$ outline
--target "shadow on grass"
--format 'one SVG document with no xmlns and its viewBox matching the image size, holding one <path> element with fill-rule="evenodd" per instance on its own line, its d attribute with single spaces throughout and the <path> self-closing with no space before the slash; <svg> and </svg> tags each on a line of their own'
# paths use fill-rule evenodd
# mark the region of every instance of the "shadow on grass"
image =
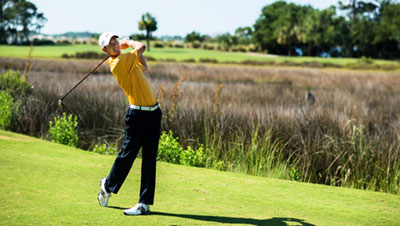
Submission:
<svg viewBox="0 0 400 226">
<path fill-rule="evenodd" d="M 281 218 L 259 219 L 246 218 L 232 217 L 208 216 L 201 215 L 181 214 L 167 213 L 159 212 L 151 212 L 150 215 L 156 215 L 176 217 L 205 221 L 221 223 L 239 224 L 258 225 L 265 225 L 284 226 L 289 225 L 285 222 L 296 223 L 305 226 L 316 226 L 313 224 L 308 223 L 301 219 L 291 218 Z"/>
<path fill-rule="evenodd" d="M 113 206 L 107 206 L 107 208 L 117 209 L 122 210 L 128 209 L 131 207 L 123 208 L 125 207 Z"/>
</svg>

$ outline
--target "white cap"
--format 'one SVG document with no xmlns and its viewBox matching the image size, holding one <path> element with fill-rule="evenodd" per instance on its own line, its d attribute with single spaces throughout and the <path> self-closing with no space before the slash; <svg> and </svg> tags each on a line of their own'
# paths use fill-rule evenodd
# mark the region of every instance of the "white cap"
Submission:
<svg viewBox="0 0 400 226">
<path fill-rule="evenodd" d="M 99 45 L 103 48 L 108 45 L 112 37 L 117 37 L 117 38 L 119 37 L 111 32 L 104 32 L 100 35 L 99 40 Z"/>
</svg>

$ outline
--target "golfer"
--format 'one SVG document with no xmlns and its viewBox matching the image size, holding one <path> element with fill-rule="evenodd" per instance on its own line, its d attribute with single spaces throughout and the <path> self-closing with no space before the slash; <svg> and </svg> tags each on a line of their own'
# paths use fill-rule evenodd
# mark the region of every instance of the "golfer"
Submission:
<svg viewBox="0 0 400 226">
<path fill-rule="evenodd" d="M 161 118 L 162 114 L 150 85 L 143 72 L 147 70 L 147 63 L 143 56 L 146 46 L 139 42 L 131 40 L 126 40 L 118 41 L 118 36 L 110 32 L 103 32 L 99 39 L 99 43 L 103 51 L 107 53 L 110 57 L 108 61 L 112 73 L 128 99 L 130 106 L 127 111 L 125 121 L 125 134 L 122 149 L 118 154 L 109 174 L 107 178 L 100 179 L 100 191 L 98 195 L 98 201 L 101 206 L 107 206 L 112 193 L 117 194 L 128 174 L 137 155 L 140 148 L 142 147 L 141 183 L 138 203 L 132 208 L 124 210 L 124 214 L 129 215 L 138 215 L 150 213 L 149 205 L 153 205 L 155 189 L 156 162 L 160 133 Z M 134 50 L 126 53 L 121 53 L 120 49 L 126 49 L 130 47 Z"/>
</svg>

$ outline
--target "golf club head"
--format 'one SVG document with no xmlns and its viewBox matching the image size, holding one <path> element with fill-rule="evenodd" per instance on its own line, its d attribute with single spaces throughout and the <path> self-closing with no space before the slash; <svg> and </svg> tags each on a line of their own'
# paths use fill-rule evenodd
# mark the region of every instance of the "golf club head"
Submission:
<svg viewBox="0 0 400 226">
<path fill-rule="evenodd" d="M 58 101 L 58 104 L 60 108 L 64 108 L 65 107 L 63 102 L 60 98 Z"/>
</svg>

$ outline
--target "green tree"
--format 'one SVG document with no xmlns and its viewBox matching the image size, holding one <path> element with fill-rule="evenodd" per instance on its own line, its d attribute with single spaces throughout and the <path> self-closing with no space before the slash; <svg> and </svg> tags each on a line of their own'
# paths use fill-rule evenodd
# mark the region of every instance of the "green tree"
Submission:
<svg viewBox="0 0 400 226">
<path fill-rule="evenodd" d="M 205 36 L 200 34 L 199 32 L 192 31 L 192 32 L 186 35 L 184 39 L 184 42 L 188 43 L 196 41 L 203 42 L 205 40 Z"/>
<path fill-rule="evenodd" d="M 277 54 L 286 54 L 291 55 L 296 46 L 300 45 L 302 42 L 301 38 L 302 38 L 304 30 L 304 22 L 308 13 L 313 10 L 310 6 L 301 6 L 291 3 L 289 4 L 284 1 L 278 1 L 266 6 L 262 9 L 262 13 L 254 25 L 253 40 L 256 44 L 260 46 L 262 50 L 271 52 Z"/>
<path fill-rule="evenodd" d="M 220 44 L 223 49 L 227 51 L 232 47 L 238 44 L 238 37 L 230 34 L 231 33 L 226 33 L 221 35 L 220 35 L 215 38 L 217 38 L 217 42 Z"/>
<path fill-rule="evenodd" d="M 349 19 L 353 21 L 360 15 L 364 15 L 364 16 L 373 14 L 378 7 L 378 1 L 369 1 L 351 0 L 348 0 L 344 1 L 339 1 L 339 8 L 344 11 L 347 11 Z"/>
<path fill-rule="evenodd" d="M 32 32 L 30 31 L 39 32 L 40 30 L 44 25 L 44 24 L 47 20 L 44 16 L 44 14 L 42 13 L 37 12 L 37 7 L 32 3 L 28 1 L 19 1 L 18 4 L 19 17 L 21 22 L 22 28 L 22 34 L 25 39 L 26 42 L 29 42 L 29 34 Z"/>
<path fill-rule="evenodd" d="M 39 33 L 41 28 L 43 27 L 47 20 L 44 16 L 44 14 L 39 12 L 36 6 L 32 2 L 24 0 L 1 0 L 0 7 L 0 43 L 6 43 L 8 37 L 12 37 L 13 43 L 17 44 L 19 41 L 29 43 L 29 35 L 34 32 Z"/>
<path fill-rule="evenodd" d="M 18 14 L 17 1 L 12 1 L 12 0 L 6 2 L 6 7 L 4 11 L 5 16 L 6 38 L 11 37 L 12 39 L 12 43 L 17 44 L 18 40 L 18 29 L 20 22 L 18 18 Z"/>
<path fill-rule="evenodd" d="M 390 40 L 394 40 L 400 43 L 400 4 L 391 4 L 389 5 L 385 5 L 387 6 L 382 9 L 382 18 L 379 29 L 387 32 L 386 37 Z"/>
<path fill-rule="evenodd" d="M 322 10 L 318 10 L 308 6 L 302 6 L 282 1 L 278 1 L 264 7 L 260 16 L 253 26 L 252 41 L 263 50 L 271 53 L 292 55 L 295 50 L 301 49 L 303 54 L 314 55 L 320 55 L 323 53 L 329 53 L 333 56 L 339 56 L 358 57 L 363 56 L 383 58 L 398 58 L 400 54 L 400 42 L 399 38 L 400 28 L 400 13 L 398 8 L 400 4 L 392 0 L 344 0 L 339 2 L 339 8 L 342 12 L 340 16 L 336 13 L 336 8 L 332 7 Z"/>
<path fill-rule="evenodd" d="M 7 41 L 7 35 L 6 31 L 7 27 L 7 21 L 5 11 L 7 4 L 8 1 L 4 0 L 0 0 L 0 44 L 5 44 Z"/>
<path fill-rule="evenodd" d="M 335 16 L 336 14 L 336 9 L 332 7 L 320 11 L 316 10 L 310 12 L 305 20 L 304 27 L 304 31 L 302 34 L 302 39 L 303 43 L 307 45 L 307 56 L 315 55 L 319 55 L 321 51 L 329 51 L 331 47 L 335 45 L 335 38 L 337 34 L 335 26 L 336 22 Z"/>
<path fill-rule="evenodd" d="M 236 29 L 234 35 L 237 36 L 238 40 L 238 43 L 242 45 L 247 45 L 251 43 L 252 36 L 252 32 L 253 32 L 251 27 L 240 27 Z"/>
<path fill-rule="evenodd" d="M 343 29 L 346 34 L 341 36 L 346 38 L 345 45 L 346 55 L 354 57 L 365 56 L 379 58 L 399 58 L 400 41 L 395 38 L 400 28 L 398 23 L 400 15 L 397 9 L 399 4 L 395 4 L 390 0 L 368 1 L 349 0 L 344 3 L 339 1 L 339 7 L 347 14 L 347 29 Z"/>
<path fill-rule="evenodd" d="M 130 34 L 130 38 L 134 40 L 146 40 L 146 35 L 144 34 L 139 33 L 135 33 L 131 35 Z M 154 38 L 152 37 L 150 37 L 150 40 L 154 40 Z"/>
<path fill-rule="evenodd" d="M 400 4 L 382 4 L 380 8 L 380 16 L 379 25 L 375 26 L 373 43 L 376 47 L 378 55 L 377 57 L 382 58 L 400 58 Z"/>
<path fill-rule="evenodd" d="M 367 29 L 369 27 L 373 28 L 374 24 L 372 19 L 377 15 L 375 14 L 378 7 L 377 1 L 346 0 L 347 1 L 339 1 L 339 8 L 346 13 L 349 21 L 349 23 L 347 23 L 348 29 L 346 45 L 345 46 L 346 54 L 349 58 L 355 56 L 355 49 L 358 50 L 359 54 L 364 50 L 368 49 L 367 45 L 371 43 L 370 35 L 372 31 Z"/>
<path fill-rule="evenodd" d="M 300 46 L 302 43 L 302 38 L 305 31 L 305 22 L 306 16 L 313 12 L 313 9 L 310 7 L 296 5 L 292 3 L 285 6 L 285 13 L 280 16 L 280 25 L 276 29 L 278 36 L 277 42 L 282 45 L 286 47 L 287 51 L 287 55 L 291 56 L 293 51 L 296 46 Z"/>
<path fill-rule="evenodd" d="M 146 13 L 144 14 L 143 14 L 141 19 L 138 23 L 139 30 L 144 30 L 146 31 L 146 35 L 147 45 L 148 51 L 150 51 L 150 42 L 151 32 L 157 30 L 157 22 L 155 18 L 150 13 Z"/>
<path fill-rule="evenodd" d="M 338 17 L 335 21 L 335 29 L 336 33 L 334 42 L 336 46 L 340 46 L 342 49 L 340 53 L 338 53 L 338 56 L 348 56 L 349 54 L 349 49 L 352 49 L 353 43 L 350 33 L 351 32 L 349 23 L 351 23 L 343 17 Z"/>
<path fill-rule="evenodd" d="M 353 44 L 355 48 L 355 52 L 352 56 L 358 57 L 365 56 L 369 57 L 373 57 L 377 55 L 375 51 L 379 51 L 374 44 L 374 38 L 376 34 L 373 32 L 375 31 L 377 26 L 378 26 L 378 22 L 369 19 L 364 17 L 359 17 L 361 18 L 357 18 L 353 21 L 352 28 L 352 38 Z"/>
<path fill-rule="evenodd" d="M 256 21 L 253 27 L 254 27 L 253 37 L 253 42 L 260 46 L 263 51 L 267 51 L 279 54 L 281 53 L 280 49 L 282 49 L 277 42 L 277 33 L 275 29 L 279 20 L 280 14 L 284 13 L 284 8 L 287 2 L 279 1 L 269 5 L 265 6 L 262 10 L 260 17 Z"/>
</svg>

